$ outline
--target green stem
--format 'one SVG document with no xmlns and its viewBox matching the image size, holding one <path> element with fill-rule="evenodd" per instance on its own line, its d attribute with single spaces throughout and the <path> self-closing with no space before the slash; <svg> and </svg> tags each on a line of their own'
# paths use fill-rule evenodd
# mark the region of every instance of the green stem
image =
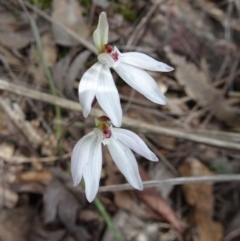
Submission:
<svg viewBox="0 0 240 241">
<path fill-rule="evenodd" d="M 43 51 L 40 34 L 39 33 L 38 28 L 34 20 L 30 16 L 30 22 L 34 37 L 36 40 L 38 50 L 41 57 L 45 73 L 47 77 L 51 91 L 54 96 L 57 96 L 57 92 L 51 72 L 47 64 Z M 60 122 L 58 122 L 56 125 L 56 133 L 55 133 L 57 141 L 58 141 L 57 149 L 57 153 L 60 154 L 61 154 L 62 150 L 62 146 L 60 140 L 62 133 L 62 128 Z M 55 111 L 56 119 L 59 121 L 61 120 L 61 109 L 59 106 L 55 106 Z"/>
<path fill-rule="evenodd" d="M 101 201 L 98 197 L 95 197 L 94 201 L 93 201 L 98 210 L 102 216 L 106 224 L 110 230 L 111 230 L 117 241 L 125 241 L 121 234 L 116 229 L 110 217 Z M 81 186 L 84 187 L 85 187 L 85 183 L 83 179 L 82 180 L 80 183 Z M 70 174 L 70 169 L 69 172 Z"/>
<path fill-rule="evenodd" d="M 120 241 L 124 241 L 124 239 L 120 233 L 116 229 L 111 219 L 104 206 L 98 197 L 97 196 L 94 200 L 94 204 L 95 204 L 98 210 L 102 216 L 108 227 L 112 232 L 116 239 L 116 240 Z"/>
</svg>

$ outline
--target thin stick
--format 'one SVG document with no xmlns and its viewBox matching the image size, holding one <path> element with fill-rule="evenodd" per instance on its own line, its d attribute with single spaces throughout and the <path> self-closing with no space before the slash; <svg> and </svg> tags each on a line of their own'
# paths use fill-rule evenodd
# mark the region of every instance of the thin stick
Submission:
<svg viewBox="0 0 240 241">
<path fill-rule="evenodd" d="M 240 144 L 230 140 L 229 135 L 225 140 L 223 137 L 225 132 L 220 132 L 218 137 L 215 133 L 213 137 L 208 137 L 211 136 L 211 131 L 209 131 L 209 135 L 210 136 L 200 134 L 200 131 L 192 130 L 182 130 L 173 128 L 156 126 L 143 122 L 129 118 L 123 116 L 123 125 L 126 127 L 131 128 L 143 133 L 149 133 L 159 134 L 167 136 L 171 136 L 177 138 L 185 139 L 186 140 L 204 144 L 222 148 L 240 151 Z M 36 100 L 41 101 L 64 108 L 70 110 L 80 112 L 82 111 L 82 109 L 78 102 L 76 102 L 44 93 L 24 87 L 20 85 L 10 83 L 1 79 L 0 80 L 0 89 L 4 90 L 23 96 L 31 98 Z M 97 117 L 104 115 L 104 112 L 96 108 L 92 108 L 90 115 Z M 237 135 L 234 133 L 235 137 Z"/>
<path fill-rule="evenodd" d="M 156 187 L 167 184 L 172 185 L 193 184 L 207 182 L 240 182 L 240 174 L 236 174 L 228 175 L 223 174 L 223 175 L 208 176 L 192 177 L 184 177 L 174 178 L 159 180 L 144 181 L 143 184 L 144 188 Z M 130 190 L 134 189 L 130 184 L 126 183 L 126 184 L 103 186 L 99 188 L 99 192 L 116 191 Z"/>
<path fill-rule="evenodd" d="M 0 159 L 2 159 L 7 162 L 11 164 L 20 164 L 24 163 L 41 162 L 53 162 L 58 160 L 62 160 L 70 158 L 72 153 L 69 153 L 58 156 L 42 157 L 34 157 L 30 158 L 21 156 L 13 156 L 9 157 L 2 154 L 4 153 L 0 153 Z"/>
</svg>

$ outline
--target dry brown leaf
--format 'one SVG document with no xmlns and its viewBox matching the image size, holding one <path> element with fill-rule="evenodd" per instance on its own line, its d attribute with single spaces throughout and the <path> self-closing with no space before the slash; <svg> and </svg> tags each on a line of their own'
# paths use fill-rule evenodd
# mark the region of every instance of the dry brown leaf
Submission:
<svg viewBox="0 0 240 241">
<path fill-rule="evenodd" d="M 71 99 L 77 99 L 74 93 L 73 89 L 75 80 L 80 77 L 80 74 L 83 69 L 84 69 L 84 65 L 89 56 L 90 56 L 91 52 L 87 50 L 85 50 L 77 55 L 69 67 L 65 82 L 65 87 L 66 97 L 70 98 Z"/>
<path fill-rule="evenodd" d="M 18 179 L 21 181 L 26 182 L 40 182 L 45 184 L 49 182 L 52 177 L 52 174 L 50 172 L 46 171 L 38 172 L 40 171 L 29 171 L 27 172 L 23 172 L 18 175 Z"/>
<path fill-rule="evenodd" d="M 0 43 L 4 46 L 10 49 L 20 49 L 26 46 L 30 43 L 31 39 L 18 33 L 14 32 L 5 31 L 1 31 L 0 34 Z"/>
<path fill-rule="evenodd" d="M 4 159 L 7 158 L 7 159 L 12 157 L 14 153 L 15 147 L 14 149 L 14 145 L 6 142 L 2 142 L 4 143 L 0 143 L 0 157 Z"/>
<path fill-rule="evenodd" d="M 28 236 L 34 212 L 33 207 L 32 209 L 30 205 L 27 207 L 22 207 L 10 210 L 6 209 L 1 210 L 0 215 L 0 240 L 11 241 L 24 241 L 28 240 Z"/>
<path fill-rule="evenodd" d="M 81 8 L 79 4 L 76 0 L 54 0 L 52 4 L 53 4 L 52 18 L 56 21 L 62 24 L 68 28 L 72 30 L 82 37 L 85 38 L 89 35 L 89 31 L 87 26 L 83 18 Z M 65 31 L 61 29 L 57 26 L 53 24 L 52 27 L 53 33 L 56 41 L 60 44 L 68 46 L 77 45 L 78 43 L 77 41 L 68 35 Z"/>
<path fill-rule="evenodd" d="M 172 209 L 165 200 L 161 197 L 156 188 L 149 188 L 138 193 L 138 196 L 154 210 L 156 211 L 172 224 L 173 226 L 178 232 L 183 233 L 183 229 L 173 210 Z M 142 180 L 145 181 L 149 180 L 149 176 L 141 166 L 139 166 L 139 169 Z"/>
<path fill-rule="evenodd" d="M 152 224 L 147 224 L 133 214 L 126 212 L 127 211 L 119 210 L 114 216 L 112 220 L 115 228 L 120 232 L 124 239 L 125 240 L 140 240 L 138 239 L 137 239 L 138 235 L 148 226 Z M 115 241 L 116 239 L 114 236 L 112 231 L 108 228 L 103 236 L 102 241 Z M 160 239 L 152 239 L 148 238 L 147 240 L 155 241 Z M 158 235 L 158 228 L 157 230 L 156 229 Z"/>
<path fill-rule="evenodd" d="M 51 156 L 56 155 L 57 145 L 58 144 L 56 138 L 56 137 L 52 132 L 51 134 L 43 133 L 41 136 L 43 140 L 43 142 L 41 148 L 41 154 L 45 156 Z"/>
<path fill-rule="evenodd" d="M 19 22 L 18 20 L 18 25 L 16 19 L 18 18 L 14 17 L 14 15 L 10 12 L 5 10 L 7 9 L 1 6 L 0 9 L 0 25 L 1 29 L 6 30 L 10 29 L 11 30 L 16 30 L 15 27 L 17 24 L 18 26 Z"/>
<path fill-rule="evenodd" d="M 103 221 L 103 219 L 99 212 L 91 210 L 85 209 L 84 211 L 84 209 L 80 211 L 78 217 L 79 219 L 84 221 L 85 222 L 90 222 L 97 221 L 102 223 Z"/>
<path fill-rule="evenodd" d="M 42 57 L 41 55 L 43 55 L 45 60 L 48 67 L 52 67 L 56 62 L 57 58 L 57 48 L 56 48 L 52 33 L 48 30 L 50 28 L 48 27 L 40 29 L 40 26 L 46 26 L 46 23 L 44 22 L 39 21 L 38 26 L 39 24 L 39 28 L 40 33 L 44 32 L 41 36 L 42 49 L 42 53 L 39 53 L 39 51 L 37 47 L 37 45 L 31 45 L 31 47 L 29 53 L 29 57 L 30 61 L 26 67 L 27 67 L 27 71 L 33 76 L 34 80 L 34 84 L 38 85 L 45 87 L 48 83 L 46 74 L 44 68 Z"/>
<path fill-rule="evenodd" d="M 44 88 L 47 84 L 47 79 L 46 79 L 44 70 L 41 64 L 39 67 L 38 65 L 36 66 L 34 61 L 27 66 L 27 71 L 32 75 L 34 79 L 34 83 L 38 86 L 41 85 L 39 86 L 44 86 Z"/>
<path fill-rule="evenodd" d="M 199 184 L 193 184 L 183 185 L 183 189 L 186 200 L 190 205 L 194 206 L 194 220 L 197 227 L 198 235 L 200 241 L 204 241 L 209 240 L 214 241 L 218 241 L 222 240 L 223 233 L 223 229 L 221 224 L 212 220 L 213 212 L 213 208 L 214 198 L 212 193 L 213 183 L 201 183 Z M 182 176 L 197 176 L 214 175 L 210 170 L 197 159 L 193 157 L 188 157 L 179 168 L 179 172 L 180 172 Z"/>
<path fill-rule="evenodd" d="M 153 219 L 159 219 L 159 215 L 144 207 L 139 205 L 134 198 L 135 197 L 128 192 L 114 192 L 114 201 L 117 206 L 121 209 L 127 210 L 128 211 L 132 213 L 138 217 Z"/>
<path fill-rule="evenodd" d="M 229 105 L 226 100 L 219 100 L 220 93 L 221 92 L 217 90 L 209 83 L 208 78 L 205 73 L 198 69 L 196 65 L 192 63 L 187 62 L 185 57 L 180 56 L 172 52 L 170 48 L 166 47 L 165 50 L 166 53 L 171 62 L 176 66 L 176 70 L 174 72 L 176 78 L 179 83 L 184 86 L 186 91 L 187 95 L 204 107 L 207 107 L 216 105 L 217 109 L 214 114 L 216 118 L 228 125 L 234 127 L 239 127 L 240 110 L 237 108 Z"/>
<path fill-rule="evenodd" d="M 43 140 L 37 131 L 31 124 L 31 123 L 25 120 L 25 117 L 23 111 L 22 111 L 20 106 L 16 103 L 13 103 L 13 108 L 11 108 L 11 104 L 6 100 L 0 98 L 0 105 L 4 110 L 7 114 L 11 121 L 20 133 L 31 143 L 33 147 L 37 147 L 41 145 L 43 141 Z"/>
<path fill-rule="evenodd" d="M 176 68 L 174 72 L 176 78 L 180 85 L 183 85 L 188 96 L 190 96 L 193 100 L 197 101 L 200 105 L 205 106 L 206 106 L 214 102 L 220 93 L 214 89 L 210 84 L 207 77 L 204 72 L 201 71 L 192 63 L 187 62 L 185 57 L 180 56 L 174 53 L 169 49 L 171 48 L 165 48 L 165 51 L 172 64 L 173 64 L 177 67 Z"/>
<path fill-rule="evenodd" d="M 63 91 L 66 85 L 65 82 L 69 67 L 70 63 L 72 60 L 72 54 L 70 51 L 70 53 L 65 56 L 65 57 L 61 59 L 53 66 L 52 71 L 54 81 L 56 86 L 59 90 Z"/>
<path fill-rule="evenodd" d="M 224 27 L 227 27 L 228 25 L 232 28 L 238 31 L 240 31 L 240 23 L 236 20 L 238 19 L 233 19 L 232 15 L 229 23 L 225 20 L 228 19 L 227 13 L 218 7 L 217 4 L 213 3 L 212 1 L 206 0 L 197 0 L 196 2 L 209 14 L 214 18 L 220 22 Z M 237 0 L 233 2 L 240 2 Z"/>
<path fill-rule="evenodd" d="M 216 36 L 214 35 L 213 28 L 210 21 L 205 17 L 203 16 L 202 11 L 198 9 L 193 7 L 192 3 L 188 1 L 175 1 L 172 7 L 171 11 L 173 12 L 175 20 L 175 24 L 181 24 L 177 26 L 179 27 L 182 23 L 182 26 L 187 26 L 185 27 L 191 31 L 198 39 L 205 39 L 208 41 L 214 41 L 216 40 Z M 170 11 L 166 7 L 165 11 Z M 190 41 L 186 39 L 187 42 Z M 183 37 L 186 38 L 186 36 Z M 185 50 L 186 52 L 186 47 Z"/>
<path fill-rule="evenodd" d="M 45 224 L 49 224 L 58 221 L 60 221 L 64 227 L 68 230 L 68 232 L 72 233 L 77 241 L 85 241 L 90 240 L 90 236 L 84 227 L 76 223 L 76 218 L 80 208 L 84 205 L 85 201 L 83 201 L 84 194 L 82 191 L 81 194 L 80 201 L 76 195 L 78 195 L 81 188 L 77 187 L 76 186 L 75 191 L 69 190 L 67 183 L 72 182 L 70 176 L 59 169 L 53 169 L 52 171 L 53 177 L 48 184 L 44 193 L 43 202 L 44 200 L 44 220 Z"/>
<path fill-rule="evenodd" d="M 10 49 L 20 49 L 24 47 L 29 44 L 31 40 L 30 36 L 28 36 L 22 31 L 20 30 L 26 29 L 26 24 L 20 21 L 18 17 L 15 16 L 15 14 L 10 12 L 5 9 L 3 11 L 1 8 L 0 17 L 0 44 Z"/>
<path fill-rule="evenodd" d="M 175 176 L 171 170 L 161 161 L 157 162 L 159 163 L 153 163 L 155 164 L 154 168 L 150 168 L 149 173 L 150 176 L 152 180 L 158 180 L 163 179 L 174 178 Z M 158 187 L 157 188 L 161 195 L 164 199 L 168 199 L 168 198 L 170 194 L 173 189 L 173 186 L 168 184 L 164 184 Z"/>
<path fill-rule="evenodd" d="M 3 55 L 6 59 L 8 63 L 9 64 L 19 68 L 23 66 L 23 65 L 22 61 L 13 54 L 11 53 L 13 52 L 11 52 L 5 48 L 1 46 L 0 47 L 0 55 Z"/>
<path fill-rule="evenodd" d="M 56 62 L 57 58 L 57 50 L 56 46 L 54 42 L 52 33 L 49 30 L 42 35 L 42 40 L 43 54 L 45 58 L 46 62 L 48 66 L 48 67 L 52 67 Z"/>
<path fill-rule="evenodd" d="M 15 207 L 17 203 L 19 198 L 17 193 L 14 192 L 5 186 L 0 185 L 0 209 L 2 209 L 4 207 L 10 208 L 14 208 Z"/>
</svg>

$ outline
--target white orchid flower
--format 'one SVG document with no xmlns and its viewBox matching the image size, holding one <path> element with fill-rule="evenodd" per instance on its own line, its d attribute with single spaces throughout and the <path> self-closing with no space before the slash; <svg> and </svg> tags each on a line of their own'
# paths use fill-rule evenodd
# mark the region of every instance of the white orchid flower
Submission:
<svg viewBox="0 0 240 241">
<path fill-rule="evenodd" d="M 143 70 L 167 72 L 174 70 L 173 68 L 146 55 L 145 54 L 136 52 L 122 53 L 115 46 L 113 47 L 108 44 L 108 28 L 109 30 L 106 13 L 102 12 L 99 17 L 98 28 L 94 31 L 93 36 L 94 42 L 99 53 L 98 58 L 98 62 L 96 63 L 83 75 L 79 85 L 79 97 L 80 103 L 83 109 L 83 114 L 85 118 L 89 115 L 92 105 L 93 100 L 95 96 L 99 104 L 109 117 L 115 126 L 120 127 L 122 120 L 122 112 L 119 95 L 109 68 L 113 68 L 123 80 L 127 82 L 131 86 L 150 100 L 156 103 L 164 105 L 166 100 L 153 78 L 146 72 Z"/>
<path fill-rule="evenodd" d="M 113 128 L 108 117 L 102 116 L 96 120 L 96 128 L 91 132 L 79 140 L 74 147 L 71 159 L 71 172 L 74 186 L 78 185 L 83 177 L 85 184 L 85 189 L 87 200 L 91 203 L 96 195 L 99 187 L 102 165 L 102 149 L 101 144 L 106 145 L 115 163 L 131 185 L 135 188 L 141 190 L 144 188 L 139 174 L 138 167 L 135 157 L 130 149 L 148 159 L 152 161 L 159 161 L 155 154 L 151 151 L 149 149 L 141 138 L 137 135 L 129 130 L 118 128 Z"/>
</svg>

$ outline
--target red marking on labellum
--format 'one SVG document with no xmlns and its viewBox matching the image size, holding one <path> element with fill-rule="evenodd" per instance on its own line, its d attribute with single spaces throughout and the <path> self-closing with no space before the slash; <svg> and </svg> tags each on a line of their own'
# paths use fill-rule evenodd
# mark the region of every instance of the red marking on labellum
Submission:
<svg viewBox="0 0 240 241">
<path fill-rule="evenodd" d="M 112 57 L 115 62 L 118 61 L 119 57 L 118 56 L 118 52 L 116 51 L 115 53 L 113 47 L 111 45 L 105 44 L 104 47 L 105 48 L 103 52 L 105 52 L 109 53 L 111 57 Z"/>
<path fill-rule="evenodd" d="M 111 134 L 111 129 L 109 128 L 110 127 L 104 124 L 103 127 L 103 132 L 104 138 L 108 138 L 107 139 L 111 137 L 112 133 Z"/>
<path fill-rule="evenodd" d="M 115 62 L 118 61 L 118 54 L 119 53 L 115 52 L 111 54 L 113 59 Z"/>
</svg>

